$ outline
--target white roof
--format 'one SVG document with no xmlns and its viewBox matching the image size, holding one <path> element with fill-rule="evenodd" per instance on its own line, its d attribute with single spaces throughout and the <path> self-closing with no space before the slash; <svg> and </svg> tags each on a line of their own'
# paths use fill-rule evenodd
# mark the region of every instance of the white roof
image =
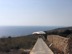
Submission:
<svg viewBox="0 0 72 54">
<path fill-rule="evenodd" d="M 51 50 L 42 39 L 43 38 L 38 38 L 37 42 L 36 43 L 30 53 L 31 54 L 54 54 Z"/>
<path fill-rule="evenodd" d="M 43 31 L 39 31 L 38 32 L 34 32 L 31 34 L 47 34 Z"/>
</svg>

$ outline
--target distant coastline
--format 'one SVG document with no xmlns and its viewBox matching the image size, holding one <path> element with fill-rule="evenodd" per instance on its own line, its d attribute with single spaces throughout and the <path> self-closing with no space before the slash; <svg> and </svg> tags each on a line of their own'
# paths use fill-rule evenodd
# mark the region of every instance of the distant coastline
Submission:
<svg viewBox="0 0 72 54">
<path fill-rule="evenodd" d="M 28 35 L 32 33 L 32 32 L 39 31 L 45 31 L 55 29 L 60 27 L 54 26 L 0 26 L 0 37 L 4 37 L 13 36 L 11 37 L 17 36 Z"/>
</svg>

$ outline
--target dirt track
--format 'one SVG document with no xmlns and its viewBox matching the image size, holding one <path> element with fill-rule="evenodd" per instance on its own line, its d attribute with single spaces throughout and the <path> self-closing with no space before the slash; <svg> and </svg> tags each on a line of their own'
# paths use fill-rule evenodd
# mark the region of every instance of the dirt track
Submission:
<svg viewBox="0 0 72 54">
<path fill-rule="evenodd" d="M 38 38 L 38 39 L 35 45 L 30 53 L 31 54 L 53 54 L 53 53 L 43 40 L 42 38 Z"/>
</svg>

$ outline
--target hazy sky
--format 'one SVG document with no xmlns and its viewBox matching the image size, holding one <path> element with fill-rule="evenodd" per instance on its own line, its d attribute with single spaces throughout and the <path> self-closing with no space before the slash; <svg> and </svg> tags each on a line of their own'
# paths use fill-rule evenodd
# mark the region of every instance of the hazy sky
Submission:
<svg viewBox="0 0 72 54">
<path fill-rule="evenodd" d="M 72 26 L 72 0 L 0 0 L 0 26 Z"/>
</svg>

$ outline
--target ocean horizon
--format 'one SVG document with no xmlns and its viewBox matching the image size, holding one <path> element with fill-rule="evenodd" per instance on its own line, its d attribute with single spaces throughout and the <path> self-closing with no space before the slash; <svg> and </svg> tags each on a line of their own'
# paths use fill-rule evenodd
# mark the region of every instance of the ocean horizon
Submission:
<svg viewBox="0 0 72 54">
<path fill-rule="evenodd" d="M 32 34 L 32 32 L 39 31 L 45 31 L 55 29 L 60 27 L 54 26 L 0 26 L 0 37 L 8 37 L 9 36 L 14 37 L 27 35 Z"/>
</svg>

